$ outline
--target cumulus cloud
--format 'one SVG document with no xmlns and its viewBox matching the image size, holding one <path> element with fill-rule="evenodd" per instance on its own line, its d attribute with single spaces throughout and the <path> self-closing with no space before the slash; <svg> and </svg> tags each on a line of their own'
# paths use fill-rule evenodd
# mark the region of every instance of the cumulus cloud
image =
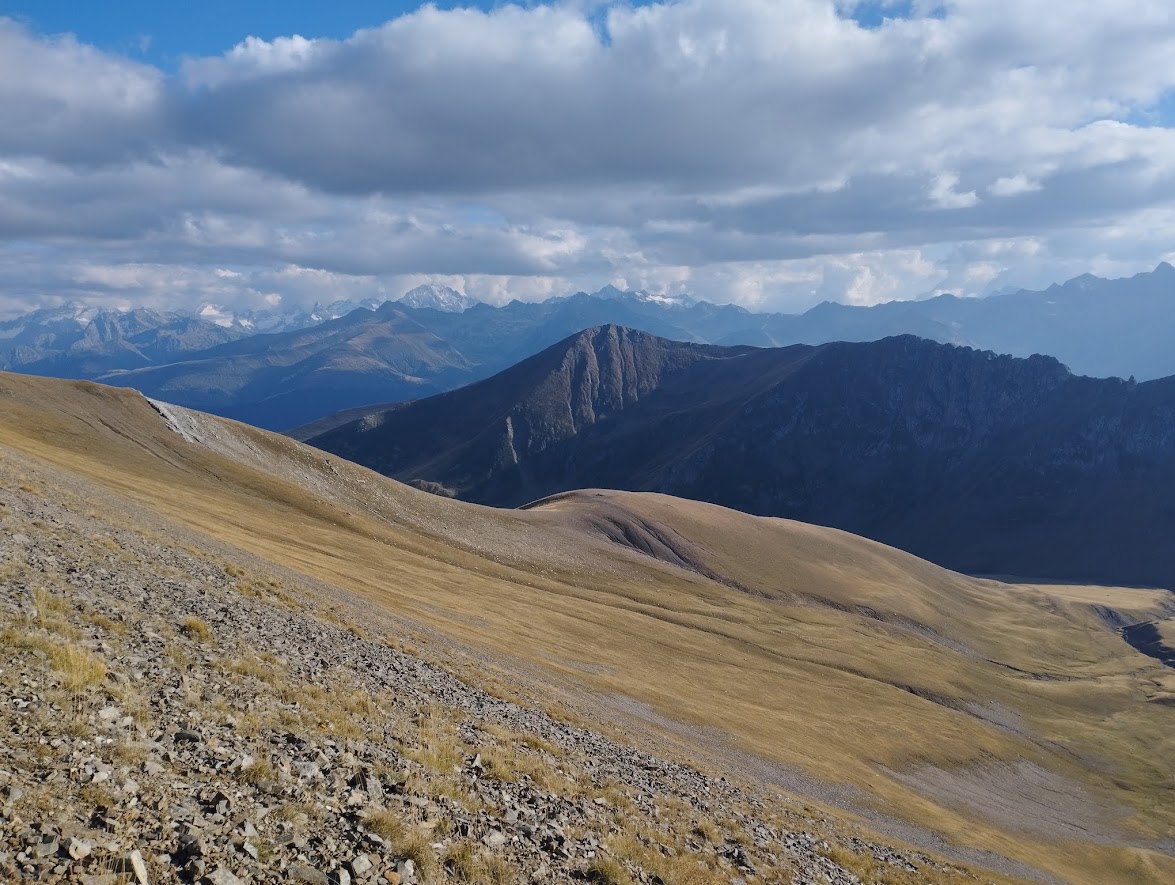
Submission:
<svg viewBox="0 0 1175 885">
<path fill-rule="evenodd" d="M 998 197 L 1009 197 L 1041 190 L 1042 186 L 1039 182 L 1033 180 L 1021 173 L 1011 176 L 1004 176 L 997 179 L 988 189 L 991 194 Z"/>
<path fill-rule="evenodd" d="M 1175 86 L 1175 25 L 1165 0 L 1073 0 L 1059 16 L 1052 0 L 954 0 L 908 3 L 844 0 L 682 0 L 645 6 L 575 2 L 442 11 L 429 6 L 338 41 L 297 34 L 269 41 L 246 36 L 219 56 L 188 59 L 174 75 L 62 36 L 42 36 L 0 18 L 0 276 L 8 304 L 73 297 L 196 304 L 396 296 L 399 288 L 434 279 L 492 301 L 541 297 L 613 281 L 773 309 L 799 309 L 824 299 L 869 303 L 951 289 L 971 294 L 1001 285 L 1035 285 L 1098 267 L 1134 272 L 1169 254 L 1175 226 L 1175 130 L 1155 123 L 1155 108 Z"/>
</svg>

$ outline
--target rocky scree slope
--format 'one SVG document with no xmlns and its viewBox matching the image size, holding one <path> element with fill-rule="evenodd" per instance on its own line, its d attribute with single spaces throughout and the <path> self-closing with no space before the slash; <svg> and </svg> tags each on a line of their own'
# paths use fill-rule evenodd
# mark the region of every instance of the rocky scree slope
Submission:
<svg viewBox="0 0 1175 885">
<path fill-rule="evenodd" d="M 93 884 L 178 882 L 232 885 L 243 882 L 362 883 L 472 882 L 753 883 L 966 882 L 974 875 L 916 852 L 893 849 L 853 836 L 799 803 L 764 800 L 725 781 L 614 742 L 597 732 L 489 694 L 420 659 L 388 623 L 299 583 L 296 577 L 257 570 L 250 556 L 204 543 L 176 527 L 129 516 L 101 490 L 7 456 L 0 466 L 0 878 Z"/>
<path fill-rule="evenodd" d="M 758 515 L 780 516 L 836 527 L 897 546 L 959 571 L 1175 587 L 1175 548 L 1163 541 L 1175 527 L 1175 378 L 1143 383 L 1075 376 L 1050 357 L 1019 359 L 912 338 L 774 349 L 726 348 L 672 342 L 632 330 L 607 325 L 585 331 L 482 383 L 389 410 L 366 415 L 311 439 L 311 444 L 420 487 L 494 506 L 515 506 L 564 490 L 595 487 L 660 492 L 712 502 Z"/>
</svg>

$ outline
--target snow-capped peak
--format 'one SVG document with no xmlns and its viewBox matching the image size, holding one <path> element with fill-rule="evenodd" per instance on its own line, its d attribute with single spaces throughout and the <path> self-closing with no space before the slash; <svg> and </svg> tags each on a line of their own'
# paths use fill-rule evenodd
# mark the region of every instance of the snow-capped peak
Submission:
<svg viewBox="0 0 1175 885">
<path fill-rule="evenodd" d="M 313 306 L 311 318 L 316 322 L 324 322 L 345 316 L 360 308 L 375 310 L 380 306 L 381 302 L 376 299 L 365 299 L 357 302 L 349 300 L 339 300 L 325 306 L 318 303 Z"/>
<path fill-rule="evenodd" d="M 428 308 L 451 313 L 461 313 L 479 303 L 477 300 L 446 286 L 434 284 L 425 284 L 416 287 L 405 293 L 398 301 L 406 306 L 414 308 Z"/>
<path fill-rule="evenodd" d="M 208 321 L 223 328 L 231 328 L 237 321 L 235 316 L 221 307 L 213 304 L 203 304 L 197 314 L 200 319 Z"/>
<path fill-rule="evenodd" d="M 592 297 L 610 300 L 621 300 L 652 304 L 667 308 L 684 308 L 689 307 L 697 303 L 692 297 L 684 294 L 657 294 L 642 290 L 630 291 L 622 290 L 610 283 L 591 295 Z"/>
</svg>

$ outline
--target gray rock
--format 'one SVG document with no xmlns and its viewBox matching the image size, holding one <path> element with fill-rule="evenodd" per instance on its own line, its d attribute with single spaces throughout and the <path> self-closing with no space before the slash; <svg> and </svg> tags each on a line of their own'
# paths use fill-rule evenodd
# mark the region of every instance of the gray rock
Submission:
<svg viewBox="0 0 1175 885">
<path fill-rule="evenodd" d="M 483 837 L 483 842 L 491 849 L 497 849 L 507 844 L 508 840 L 506 836 L 499 831 L 493 830 Z"/>
<path fill-rule="evenodd" d="M 84 839 L 70 838 L 65 841 L 65 848 L 70 857 L 76 861 L 82 860 L 90 855 L 93 851 L 94 843 Z"/>
<path fill-rule="evenodd" d="M 120 877 L 114 873 L 97 873 L 93 874 L 84 874 L 80 876 L 80 881 L 81 885 L 117 885 Z"/>
<path fill-rule="evenodd" d="M 147 867 L 140 851 L 136 849 L 129 853 L 128 860 L 136 881 L 141 885 L 150 885 Z"/>
<path fill-rule="evenodd" d="M 352 873 L 357 877 L 362 877 L 368 874 L 373 868 L 373 863 L 367 854 L 357 854 L 350 862 L 350 868 Z"/>
<path fill-rule="evenodd" d="M 206 876 L 204 880 L 205 885 L 244 885 L 243 881 L 224 866 L 219 866 L 211 873 Z"/>
<path fill-rule="evenodd" d="M 289 868 L 287 872 L 287 877 L 288 881 L 306 883 L 306 885 L 330 885 L 329 877 L 320 871 L 312 867 L 299 863 L 293 863 Z"/>
</svg>

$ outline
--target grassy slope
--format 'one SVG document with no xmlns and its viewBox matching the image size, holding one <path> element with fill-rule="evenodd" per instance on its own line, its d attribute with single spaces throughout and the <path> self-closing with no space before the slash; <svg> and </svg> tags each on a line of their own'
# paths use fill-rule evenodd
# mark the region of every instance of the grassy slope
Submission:
<svg viewBox="0 0 1175 885">
<path fill-rule="evenodd" d="M 5 375 L 0 376 L 0 444 L 100 482 L 138 505 L 297 571 L 342 586 L 471 646 L 591 687 L 605 700 L 624 694 L 677 722 L 704 727 L 674 739 L 712 756 L 718 728 L 733 748 L 868 790 L 882 809 L 938 831 L 960 844 L 998 852 L 1075 881 L 1169 881 L 1175 874 L 1171 857 L 1079 836 L 1077 827 L 1050 829 L 938 800 L 921 773 L 938 766 L 984 785 L 988 773 L 1028 761 L 1078 786 L 1080 808 L 1060 808 L 1055 815 L 1091 830 L 1120 828 L 1123 842 L 1173 836 L 1171 707 L 1150 701 L 1175 690 L 1170 673 L 1129 648 L 1097 617 L 1099 604 L 1147 615 L 1164 603 L 1161 593 L 1054 587 L 1029 588 L 967 579 L 897 551 L 842 533 L 659 496 L 575 493 L 524 511 L 495 511 L 422 494 L 285 439 L 213 419 L 197 419 L 207 445 L 185 443 L 134 392 Z M 630 543 L 694 564 L 717 581 L 630 549 Z"/>
</svg>

